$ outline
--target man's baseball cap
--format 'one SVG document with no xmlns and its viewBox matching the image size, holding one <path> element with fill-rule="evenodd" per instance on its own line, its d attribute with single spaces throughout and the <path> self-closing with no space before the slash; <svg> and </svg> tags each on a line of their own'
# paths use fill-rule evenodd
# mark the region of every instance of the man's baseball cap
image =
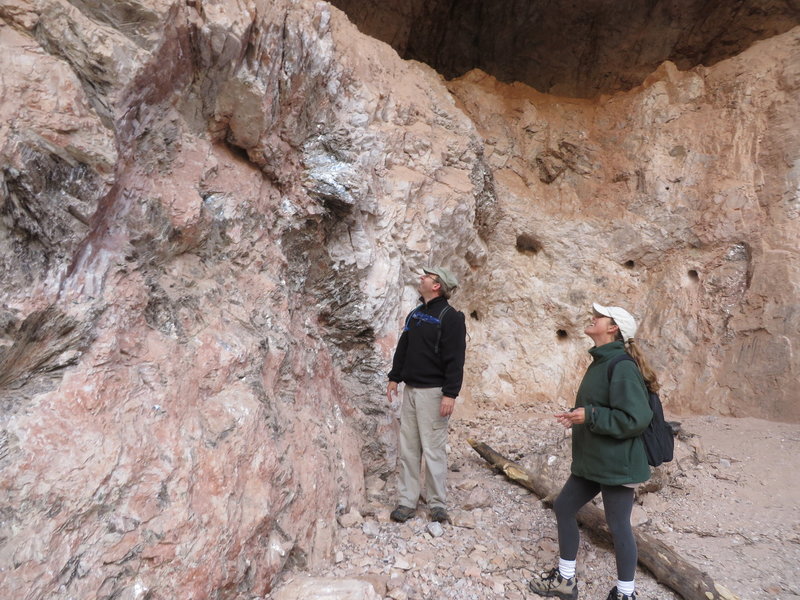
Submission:
<svg viewBox="0 0 800 600">
<path fill-rule="evenodd" d="M 637 325 L 633 316 L 626 310 L 620 307 L 607 307 L 593 302 L 593 308 L 595 312 L 603 316 L 612 318 L 618 326 L 624 341 L 626 342 L 634 337 L 637 330 Z"/>
<path fill-rule="evenodd" d="M 437 266 L 422 269 L 424 273 L 425 273 L 437 276 L 445 291 L 450 292 L 458 286 L 458 281 L 454 274 L 449 270 L 443 267 Z"/>
</svg>

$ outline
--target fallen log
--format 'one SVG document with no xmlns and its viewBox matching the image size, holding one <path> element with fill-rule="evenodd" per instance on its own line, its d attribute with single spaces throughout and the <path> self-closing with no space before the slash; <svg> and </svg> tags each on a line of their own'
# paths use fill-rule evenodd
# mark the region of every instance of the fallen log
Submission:
<svg viewBox="0 0 800 600">
<path fill-rule="evenodd" d="M 737 596 L 723 586 L 714 582 L 710 576 L 687 562 L 670 547 L 652 536 L 634 528 L 634 534 L 637 542 L 639 563 L 651 572 L 659 583 L 670 588 L 685 600 L 740 600 Z M 540 497 L 550 507 L 561 486 L 544 476 L 529 472 L 519 464 L 507 459 L 484 443 L 468 438 L 468 442 L 481 457 L 512 480 Z M 602 510 L 590 503 L 585 506 L 578 512 L 577 519 L 582 526 L 608 543 L 612 543 Z"/>
</svg>

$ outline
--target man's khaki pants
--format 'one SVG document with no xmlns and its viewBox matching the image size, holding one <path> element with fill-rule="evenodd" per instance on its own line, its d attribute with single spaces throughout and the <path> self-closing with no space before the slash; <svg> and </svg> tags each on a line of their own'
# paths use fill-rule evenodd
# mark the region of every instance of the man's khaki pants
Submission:
<svg viewBox="0 0 800 600">
<path fill-rule="evenodd" d="M 405 384 L 401 417 L 399 450 L 400 476 L 398 487 L 400 505 L 416 508 L 420 493 L 421 462 L 425 464 L 425 497 L 429 508 L 446 507 L 446 488 L 447 460 L 446 447 L 449 417 L 440 417 L 440 406 L 442 398 L 442 388 L 415 388 Z"/>
</svg>

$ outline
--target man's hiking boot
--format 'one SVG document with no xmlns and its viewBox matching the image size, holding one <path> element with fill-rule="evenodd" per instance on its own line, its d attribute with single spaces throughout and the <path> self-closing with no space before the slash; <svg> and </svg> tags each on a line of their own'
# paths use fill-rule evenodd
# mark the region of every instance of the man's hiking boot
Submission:
<svg viewBox="0 0 800 600">
<path fill-rule="evenodd" d="M 415 514 L 415 509 L 407 507 L 400 505 L 393 510 L 390 514 L 390 519 L 395 522 L 402 523 L 412 518 Z"/>
<path fill-rule="evenodd" d="M 554 568 L 547 573 L 542 574 L 540 579 L 534 579 L 529 582 L 529 589 L 536 594 L 546 597 L 557 597 L 563 600 L 577 600 L 578 596 L 577 581 L 576 577 L 568 579 L 562 577 L 559 572 L 558 568 Z"/>
<path fill-rule="evenodd" d="M 629 596 L 621 593 L 617 591 L 616 585 L 610 592 L 606 600 L 637 600 L 638 597 L 635 591 Z"/>
<path fill-rule="evenodd" d="M 441 507 L 433 507 L 430 512 L 431 520 L 436 521 L 441 523 L 450 522 L 450 518 L 445 508 Z"/>
</svg>

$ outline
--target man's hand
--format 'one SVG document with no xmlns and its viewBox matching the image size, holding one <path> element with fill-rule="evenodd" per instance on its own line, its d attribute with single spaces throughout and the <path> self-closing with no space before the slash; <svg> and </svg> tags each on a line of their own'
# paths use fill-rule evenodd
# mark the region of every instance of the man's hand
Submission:
<svg viewBox="0 0 800 600">
<path fill-rule="evenodd" d="M 387 398 L 389 403 L 391 404 L 394 398 L 397 394 L 398 383 L 393 381 L 389 381 L 387 388 Z"/>
<path fill-rule="evenodd" d="M 449 417 L 452 413 L 454 409 L 455 402 L 455 398 L 443 396 L 441 401 L 440 408 L 440 416 L 445 417 Z"/>
</svg>

